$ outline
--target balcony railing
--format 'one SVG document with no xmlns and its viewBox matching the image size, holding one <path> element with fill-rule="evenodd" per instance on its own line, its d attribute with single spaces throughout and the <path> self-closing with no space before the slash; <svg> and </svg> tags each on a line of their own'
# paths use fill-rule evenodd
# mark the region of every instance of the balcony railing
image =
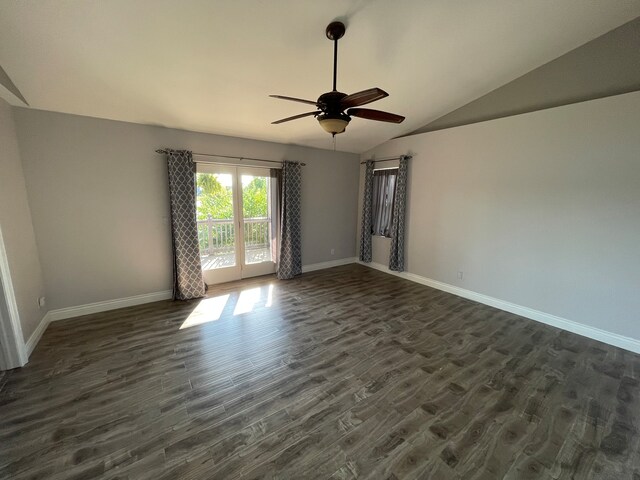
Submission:
<svg viewBox="0 0 640 480">
<path fill-rule="evenodd" d="M 235 231 L 235 225 L 233 220 L 224 220 L 209 218 L 207 220 L 197 220 L 198 234 L 198 238 L 201 256 L 214 255 L 221 255 L 233 252 L 236 238 Z M 244 219 L 244 242 L 246 250 L 265 248 L 269 246 L 269 232 L 270 218 L 266 217 L 248 218 Z"/>
</svg>

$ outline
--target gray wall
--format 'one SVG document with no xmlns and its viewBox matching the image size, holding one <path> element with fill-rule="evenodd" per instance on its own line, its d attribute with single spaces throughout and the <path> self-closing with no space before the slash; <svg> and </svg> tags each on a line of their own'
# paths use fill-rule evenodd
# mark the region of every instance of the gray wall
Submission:
<svg viewBox="0 0 640 480">
<path fill-rule="evenodd" d="M 411 152 L 415 155 L 410 164 L 407 253 L 407 271 L 422 276 L 625 336 L 640 339 L 640 134 L 640 91 L 537 112 L 392 140 L 363 155 L 381 158 Z M 388 240 L 377 238 L 373 262 L 388 264 Z M 457 271 L 465 272 L 462 281 L 457 278 Z"/>
<path fill-rule="evenodd" d="M 300 160 L 308 164 L 303 169 L 303 265 L 355 256 L 354 244 L 357 205 L 358 155 L 177 130 L 20 108 L 14 111 L 31 209 L 51 308 L 55 309 L 167 290 L 171 288 L 170 231 L 168 221 L 167 171 L 163 156 L 153 153 L 158 147 L 186 148 L 200 152 L 274 159 Z"/>
<path fill-rule="evenodd" d="M 41 310 L 38 305 L 38 298 L 45 295 L 45 291 L 40 263 L 25 186 L 25 181 L 22 169 L 14 121 L 11 108 L 4 100 L 0 99 L 0 220 L 9 266 L 10 273 L 19 313 L 21 326 L 25 342 L 30 337 L 47 310 Z"/>
<path fill-rule="evenodd" d="M 520 77 L 411 133 L 411 135 L 519 114 L 614 95 L 640 90 L 640 17 L 639 17 Z"/>
</svg>

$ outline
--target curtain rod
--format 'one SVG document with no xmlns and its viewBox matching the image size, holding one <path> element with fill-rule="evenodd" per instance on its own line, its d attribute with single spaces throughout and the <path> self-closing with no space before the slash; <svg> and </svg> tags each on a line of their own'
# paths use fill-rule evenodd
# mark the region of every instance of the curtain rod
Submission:
<svg viewBox="0 0 640 480">
<path fill-rule="evenodd" d="M 282 164 L 282 161 L 277 161 L 271 160 L 240 156 L 234 156 L 222 155 L 203 153 L 198 153 L 192 152 L 192 156 L 199 156 L 218 157 L 223 158 L 236 159 L 240 161 L 245 160 L 250 160 L 263 162 L 274 163 Z M 169 152 L 165 149 L 158 149 L 154 152 L 162 154 L 166 154 Z M 306 163 L 296 162 L 302 166 L 306 166 Z"/>
<path fill-rule="evenodd" d="M 403 157 L 408 158 L 406 159 L 410 159 L 413 157 L 410 155 L 403 155 L 401 156 L 393 157 L 378 159 L 379 160 L 369 159 L 375 163 L 389 161 L 395 160 L 399 160 Z M 366 164 L 368 160 L 360 162 L 360 164 Z"/>
</svg>

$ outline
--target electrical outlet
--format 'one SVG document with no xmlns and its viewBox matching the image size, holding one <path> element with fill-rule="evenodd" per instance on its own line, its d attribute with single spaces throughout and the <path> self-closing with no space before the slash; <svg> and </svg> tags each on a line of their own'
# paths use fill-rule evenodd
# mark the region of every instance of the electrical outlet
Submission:
<svg viewBox="0 0 640 480">
<path fill-rule="evenodd" d="M 332 248 L 330 252 L 332 256 L 335 255 L 335 249 Z"/>
<path fill-rule="evenodd" d="M 39 308 L 43 308 L 46 304 L 46 300 L 44 296 L 38 298 L 38 302 Z"/>
<path fill-rule="evenodd" d="M 461 280 L 463 279 L 463 273 L 462 271 L 458 271 L 457 276 L 458 279 Z"/>
</svg>

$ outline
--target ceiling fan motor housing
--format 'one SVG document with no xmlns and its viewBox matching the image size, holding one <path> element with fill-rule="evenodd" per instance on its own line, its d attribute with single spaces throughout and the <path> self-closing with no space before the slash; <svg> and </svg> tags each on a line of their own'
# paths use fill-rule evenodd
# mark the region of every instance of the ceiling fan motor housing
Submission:
<svg viewBox="0 0 640 480">
<path fill-rule="evenodd" d="M 335 135 L 344 132 L 352 117 L 344 113 L 341 101 L 347 94 L 336 91 L 332 91 L 323 94 L 318 98 L 317 105 L 322 112 L 317 118 L 322 128 L 329 133 Z"/>
<path fill-rule="evenodd" d="M 323 94 L 318 98 L 317 103 L 318 108 L 326 114 L 337 114 L 341 113 L 343 109 L 341 105 L 341 100 L 348 95 L 341 92 L 336 91 L 332 91 Z"/>
</svg>

